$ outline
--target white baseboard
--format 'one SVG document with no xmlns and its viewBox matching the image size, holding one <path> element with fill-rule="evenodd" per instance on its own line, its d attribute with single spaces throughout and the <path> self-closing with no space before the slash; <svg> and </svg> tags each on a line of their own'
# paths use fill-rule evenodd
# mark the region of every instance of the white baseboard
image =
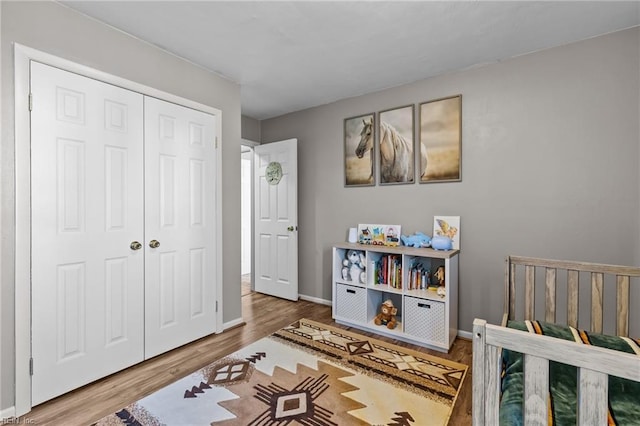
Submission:
<svg viewBox="0 0 640 426">
<path fill-rule="evenodd" d="M 0 424 L 5 424 L 4 420 L 8 420 L 10 418 L 15 417 L 15 407 L 13 406 L 0 410 Z"/>
<path fill-rule="evenodd" d="M 299 299 L 328 306 L 332 306 L 332 301 L 309 296 L 305 295 L 299 294 Z"/>
<path fill-rule="evenodd" d="M 460 330 L 459 329 L 457 335 L 460 337 L 470 340 L 472 340 L 473 336 L 473 333 L 471 332 Z"/>
<path fill-rule="evenodd" d="M 223 324 L 223 331 L 225 331 L 231 328 L 235 327 L 244 323 L 244 321 L 242 317 L 241 317 L 234 320 L 224 323 Z"/>
</svg>

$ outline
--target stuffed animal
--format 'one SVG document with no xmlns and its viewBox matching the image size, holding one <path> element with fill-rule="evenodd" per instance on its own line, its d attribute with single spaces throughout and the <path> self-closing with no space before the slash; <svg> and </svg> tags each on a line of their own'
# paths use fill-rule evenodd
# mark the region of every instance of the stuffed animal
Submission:
<svg viewBox="0 0 640 426">
<path fill-rule="evenodd" d="M 365 257 L 364 252 L 356 250 L 348 250 L 343 261 L 343 267 L 341 271 L 343 279 L 349 281 L 357 281 L 363 284 L 366 284 L 366 278 Z"/>
<path fill-rule="evenodd" d="M 432 238 L 431 243 L 431 245 L 433 249 L 438 250 L 451 250 L 453 247 L 452 241 L 449 237 L 436 235 Z"/>
<path fill-rule="evenodd" d="M 380 312 L 374 319 L 374 323 L 377 325 L 386 325 L 387 328 L 392 329 L 396 328 L 397 322 L 395 316 L 397 313 L 397 308 L 395 308 L 391 299 L 387 299 L 380 307 Z"/>
<path fill-rule="evenodd" d="M 421 232 L 417 232 L 413 235 L 407 236 L 402 235 L 401 238 L 402 243 L 406 246 L 413 247 L 429 247 L 431 242 L 431 238 L 427 235 Z"/>
</svg>

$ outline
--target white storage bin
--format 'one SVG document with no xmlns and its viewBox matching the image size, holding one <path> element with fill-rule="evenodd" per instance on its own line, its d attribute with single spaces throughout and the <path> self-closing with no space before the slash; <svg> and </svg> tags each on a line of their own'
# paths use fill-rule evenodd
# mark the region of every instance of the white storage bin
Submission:
<svg viewBox="0 0 640 426">
<path fill-rule="evenodd" d="M 336 292 L 335 297 L 336 305 L 336 317 L 343 319 L 347 319 L 364 323 L 367 321 L 366 312 L 366 288 L 359 287 L 343 284 L 336 284 Z"/>
<path fill-rule="evenodd" d="M 421 339 L 443 344 L 445 340 L 445 303 L 432 300 L 406 296 L 405 299 L 405 322 L 405 333 L 415 336 Z"/>
</svg>

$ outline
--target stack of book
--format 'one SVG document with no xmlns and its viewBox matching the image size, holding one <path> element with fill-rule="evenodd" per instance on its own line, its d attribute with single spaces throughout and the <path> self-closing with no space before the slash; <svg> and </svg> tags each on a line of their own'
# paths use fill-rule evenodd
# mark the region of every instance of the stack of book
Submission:
<svg viewBox="0 0 640 426">
<path fill-rule="evenodd" d="M 400 255 L 389 254 L 381 257 L 375 264 L 374 279 L 374 284 L 385 284 L 396 289 L 402 289 L 402 263 Z"/>
<path fill-rule="evenodd" d="M 424 267 L 422 263 L 418 263 L 414 262 L 411 267 L 409 271 L 408 280 L 408 290 L 427 289 L 431 280 L 431 274 L 430 270 Z"/>
</svg>

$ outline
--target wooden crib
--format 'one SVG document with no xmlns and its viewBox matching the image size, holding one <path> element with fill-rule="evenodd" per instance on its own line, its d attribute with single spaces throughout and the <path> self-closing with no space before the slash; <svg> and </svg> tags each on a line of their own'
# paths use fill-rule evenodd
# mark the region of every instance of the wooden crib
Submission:
<svg viewBox="0 0 640 426">
<path fill-rule="evenodd" d="M 578 425 L 598 425 L 607 424 L 608 408 L 608 376 L 616 376 L 640 383 L 640 353 L 631 354 L 507 328 L 507 322 L 516 319 L 516 289 L 523 288 L 524 306 L 524 320 L 535 320 L 536 278 L 544 277 L 544 322 L 564 324 L 575 328 L 588 317 L 591 332 L 602 334 L 603 327 L 605 291 L 615 291 L 616 301 L 615 335 L 628 337 L 629 327 L 629 307 L 630 285 L 637 285 L 640 268 L 579 262 L 508 256 L 505 267 L 505 308 L 501 326 L 491 325 L 481 319 L 475 319 L 473 327 L 473 425 L 498 425 L 501 394 L 502 349 L 524 353 L 524 385 L 523 406 L 524 424 L 547 424 L 549 413 L 549 360 L 574 366 L 578 368 L 577 411 Z M 557 318 L 556 290 L 561 272 L 566 271 L 561 281 L 567 295 L 566 318 Z M 579 291 L 587 287 L 591 294 L 591 309 L 582 316 L 579 310 Z"/>
</svg>

